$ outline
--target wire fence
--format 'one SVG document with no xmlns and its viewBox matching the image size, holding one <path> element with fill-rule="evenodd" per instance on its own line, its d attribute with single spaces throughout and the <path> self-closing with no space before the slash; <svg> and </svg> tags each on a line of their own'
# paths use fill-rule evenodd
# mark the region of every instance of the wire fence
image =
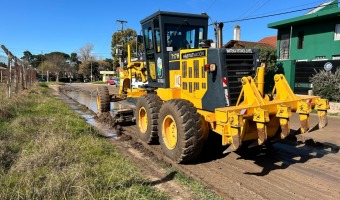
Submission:
<svg viewBox="0 0 340 200">
<path fill-rule="evenodd" d="M 14 55 L 3 45 L 1 45 L 0 56 L 0 84 L 1 88 L 6 88 L 6 94 L 9 99 L 13 93 L 16 94 L 31 87 L 36 81 L 36 75 L 37 73 L 35 69 L 30 66 L 28 62 L 23 60 L 19 59 Z"/>
</svg>

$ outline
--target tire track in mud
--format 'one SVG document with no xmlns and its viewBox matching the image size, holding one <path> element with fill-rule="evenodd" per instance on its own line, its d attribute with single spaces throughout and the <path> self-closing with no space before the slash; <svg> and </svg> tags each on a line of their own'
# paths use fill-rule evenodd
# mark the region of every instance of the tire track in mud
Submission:
<svg viewBox="0 0 340 200">
<path fill-rule="evenodd" d="M 174 167 L 198 180 L 203 182 L 222 196 L 227 198 L 244 199 L 338 199 L 340 196 L 340 157 L 338 152 L 334 152 L 327 147 L 315 147 L 295 142 L 285 140 L 282 142 L 278 142 L 271 145 L 267 148 L 256 148 L 230 153 L 227 155 L 212 155 L 216 153 L 212 151 L 211 156 L 219 158 L 209 160 L 205 163 L 205 158 L 201 158 L 197 163 L 182 165 L 171 163 Z M 161 149 L 156 145 L 146 147 L 162 159 Z M 135 126 L 123 127 L 128 134 L 136 132 L 138 128 Z M 209 153 L 205 152 L 204 156 L 209 156 Z M 221 154 L 222 150 L 218 153 Z"/>
</svg>

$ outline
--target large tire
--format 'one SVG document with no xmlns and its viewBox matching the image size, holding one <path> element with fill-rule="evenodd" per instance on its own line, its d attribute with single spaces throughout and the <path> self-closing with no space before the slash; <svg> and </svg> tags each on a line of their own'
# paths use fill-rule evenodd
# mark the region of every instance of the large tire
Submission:
<svg viewBox="0 0 340 200">
<path fill-rule="evenodd" d="M 110 111 L 110 99 L 109 90 L 107 86 L 99 86 L 97 89 L 97 94 L 96 98 L 97 104 L 97 109 L 99 113 L 108 112 Z"/>
<path fill-rule="evenodd" d="M 148 144 L 154 144 L 158 142 L 158 135 L 157 122 L 160 108 L 162 104 L 162 99 L 161 101 L 160 97 L 155 94 L 148 94 L 144 96 L 139 98 L 136 107 L 135 111 L 136 123 L 139 129 L 138 134 L 138 135 L 140 139 Z"/>
<path fill-rule="evenodd" d="M 203 130 L 201 124 L 200 116 L 197 112 L 197 110 L 192 103 L 186 100 L 180 99 L 176 99 L 165 102 L 161 107 L 159 115 L 158 127 L 159 133 L 159 140 L 164 154 L 168 157 L 174 161 L 178 163 L 185 163 L 190 162 L 194 160 L 200 155 L 203 145 L 204 141 Z"/>
</svg>

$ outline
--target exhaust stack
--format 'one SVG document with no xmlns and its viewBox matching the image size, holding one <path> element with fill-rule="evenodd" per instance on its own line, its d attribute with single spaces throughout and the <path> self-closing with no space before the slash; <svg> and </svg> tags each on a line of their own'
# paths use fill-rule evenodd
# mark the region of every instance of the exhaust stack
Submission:
<svg viewBox="0 0 340 200">
<path fill-rule="evenodd" d="M 224 24 L 223 23 L 219 23 L 218 28 L 218 35 L 217 48 L 222 48 L 223 44 L 222 33 L 223 26 Z"/>
</svg>

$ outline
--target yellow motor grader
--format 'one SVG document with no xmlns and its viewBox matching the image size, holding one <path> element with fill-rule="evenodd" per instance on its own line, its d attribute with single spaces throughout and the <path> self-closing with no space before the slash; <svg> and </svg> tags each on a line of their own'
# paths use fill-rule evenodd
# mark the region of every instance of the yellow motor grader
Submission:
<svg viewBox="0 0 340 200">
<path fill-rule="evenodd" d="M 207 39 L 208 25 L 208 16 L 202 15 L 159 11 L 141 20 L 145 54 L 145 62 L 129 62 L 119 89 L 119 94 L 109 94 L 107 87 L 98 87 L 97 103 L 99 112 L 110 111 L 109 102 L 130 99 L 136 100 L 131 119 L 135 121 L 139 129 L 137 134 L 142 141 L 149 144 L 159 143 L 164 154 L 175 162 L 182 163 L 188 162 L 197 158 L 209 133 L 214 132 L 221 136 L 222 145 L 229 145 L 228 150 L 236 150 L 246 141 L 252 141 L 259 145 L 269 140 L 273 141 L 285 138 L 290 134 L 290 117 L 292 112 L 299 113 L 301 124 L 301 133 L 307 132 L 310 127 L 309 115 L 314 107 L 319 117 L 319 129 L 327 125 L 327 111 L 329 104 L 327 100 L 316 96 L 298 95 L 294 94 L 282 73 L 273 77 L 275 84 L 271 97 L 264 94 L 264 67 L 259 66 L 257 49 L 239 49 L 211 48 Z M 136 73 L 147 83 L 147 87 L 141 88 L 131 88 L 132 72 Z"/>
</svg>

